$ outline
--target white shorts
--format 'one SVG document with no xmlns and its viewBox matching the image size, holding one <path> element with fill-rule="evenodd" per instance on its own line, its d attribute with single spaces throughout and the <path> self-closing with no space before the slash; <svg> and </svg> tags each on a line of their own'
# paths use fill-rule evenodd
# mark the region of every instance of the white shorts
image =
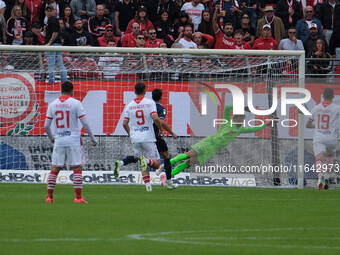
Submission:
<svg viewBox="0 0 340 255">
<path fill-rule="evenodd" d="M 316 156 L 320 154 L 320 153 L 333 154 L 336 148 L 337 144 L 337 139 L 335 144 L 334 141 L 326 141 L 322 142 L 318 141 L 313 142 L 314 154 Z"/>
<path fill-rule="evenodd" d="M 84 151 L 82 146 L 54 146 L 53 152 L 52 155 L 52 166 L 59 167 L 63 167 L 67 163 L 70 167 L 81 166 L 85 165 L 85 156 Z"/>
<path fill-rule="evenodd" d="M 134 143 L 133 146 L 134 154 L 135 158 L 139 158 L 140 156 L 144 156 L 149 159 L 156 160 L 160 160 L 160 158 L 155 142 L 148 142 L 146 143 Z"/>
</svg>

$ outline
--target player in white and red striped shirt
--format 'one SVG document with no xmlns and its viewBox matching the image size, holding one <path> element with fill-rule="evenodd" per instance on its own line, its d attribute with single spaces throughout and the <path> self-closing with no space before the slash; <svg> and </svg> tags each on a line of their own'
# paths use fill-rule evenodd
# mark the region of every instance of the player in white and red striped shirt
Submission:
<svg viewBox="0 0 340 255">
<path fill-rule="evenodd" d="M 334 94 L 334 90 L 330 88 L 326 88 L 323 93 L 324 101 L 314 107 L 311 111 L 312 115 L 306 124 L 306 128 L 314 128 L 315 130 L 313 141 L 314 152 L 316 159 L 316 171 L 318 174 L 318 184 L 319 190 L 323 189 L 328 189 L 329 185 L 329 173 L 331 169 L 333 162 L 334 152 L 338 143 L 339 133 L 340 106 L 333 103 Z M 324 159 L 326 154 L 326 159 Z"/>
<path fill-rule="evenodd" d="M 54 145 L 52 157 L 52 169 L 48 177 L 47 194 L 46 203 L 53 203 L 53 194 L 58 174 L 62 167 L 67 163 L 74 171 L 73 181 L 75 193 L 75 203 L 87 203 L 81 195 L 82 187 L 82 166 L 85 164 L 81 138 L 81 130 L 78 126 L 78 118 L 91 138 L 94 147 L 97 143 L 87 122 L 85 112 L 81 102 L 73 98 L 73 84 L 67 81 L 62 83 L 61 88 L 62 95 L 51 103 L 48 108 L 44 127 L 49 138 Z M 52 123 L 55 128 L 54 132 L 52 132 L 51 127 Z"/>
<path fill-rule="evenodd" d="M 135 85 L 135 93 L 137 97 L 126 106 L 124 112 L 124 116 L 123 127 L 130 136 L 131 141 L 133 145 L 134 159 L 129 159 L 129 163 L 140 161 L 143 179 L 147 191 L 153 191 L 150 182 L 150 174 L 148 168 L 148 166 L 157 170 L 160 166 L 160 157 L 155 143 L 156 141 L 153 125 L 154 122 L 159 129 L 160 136 L 164 136 L 162 125 L 158 115 L 155 102 L 144 97 L 146 93 L 146 84 L 140 82 Z M 124 165 L 124 161 L 117 160 L 115 163 L 115 177 L 118 178 L 120 168 Z"/>
</svg>

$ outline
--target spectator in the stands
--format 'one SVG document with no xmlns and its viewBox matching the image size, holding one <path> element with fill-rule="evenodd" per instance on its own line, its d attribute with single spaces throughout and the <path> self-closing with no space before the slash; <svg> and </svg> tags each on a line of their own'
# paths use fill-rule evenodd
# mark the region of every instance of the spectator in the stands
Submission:
<svg viewBox="0 0 340 255">
<path fill-rule="evenodd" d="M 150 21 L 154 24 L 159 21 L 160 21 L 162 11 L 167 11 L 167 12 L 169 16 L 169 22 L 173 22 L 175 17 L 178 16 L 179 11 L 176 7 L 176 3 L 172 0 L 148 0 L 144 2 L 146 6 L 148 11 L 148 15 L 150 19 Z"/>
<path fill-rule="evenodd" d="M 316 24 L 317 23 L 312 23 L 309 25 L 309 29 L 310 35 L 304 44 L 305 54 L 307 57 L 315 48 L 316 44 L 316 40 L 320 38 L 324 41 L 324 45 L 327 52 L 329 51 L 328 45 L 325 39 L 321 37 L 319 37 L 318 32 L 318 28 Z"/>
<path fill-rule="evenodd" d="M 317 14 L 317 16 L 321 22 L 322 25 L 324 30 L 325 38 L 328 44 L 333 31 L 337 25 L 340 18 L 340 5 L 339 0 L 328 0 L 321 4 Z"/>
<path fill-rule="evenodd" d="M 71 5 L 71 7 L 75 16 L 75 18 L 81 18 L 83 22 L 84 25 L 87 24 L 88 20 L 90 17 L 95 15 L 96 5 L 96 4 L 95 0 L 72 0 Z"/>
<path fill-rule="evenodd" d="M 99 46 L 102 47 L 106 47 L 109 39 L 110 41 L 111 39 L 115 40 L 115 46 L 118 46 L 119 38 L 114 36 L 114 26 L 111 24 L 107 24 L 109 25 L 106 25 L 104 34 L 100 37 L 98 38 Z"/>
<path fill-rule="evenodd" d="M 221 27 L 226 23 L 231 23 L 234 27 L 239 25 L 240 23 L 240 18 L 242 14 L 241 5 L 239 1 L 237 0 L 217 0 L 213 6 L 218 5 L 219 7 L 219 13 L 220 11 L 221 15 L 219 18 L 219 23 Z"/>
<path fill-rule="evenodd" d="M 168 11 L 164 10 L 161 13 L 161 20 L 155 23 L 155 28 L 157 33 L 157 37 L 158 39 L 162 39 L 167 45 L 168 47 L 172 47 L 171 46 L 174 41 L 174 36 L 175 34 L 174 27 L 169 19 Z"/>
<path fill-rule="evenodd" d="M 241 18 L 241 25 L 235 28 L 242 30 L 243 36 L 243 41 L 247 42 L 248 43 L 252 46 L 255 40 L 255 36 L 256 30 L 249 24 L 250 22 L 250 18 L 248 14 L 246 13 L 244 13 Z"/>
<path fill-rule="evenodd" d="M 11 18 L 8 19 L 6 27 L 7 44 L 18 45 L 22 44 L 23 40 L 23 34 L 29 29 L 27 21 L 22 15 L 22 12 L 20 6 L 16 5 L 15 5 L 12 10 L 11 14 Z"/>
<path fill-rule="evenodd" d="M 104 6 L 102 5 L 97 5 L 96 8 L 96 15 L 89 18 L 88 21 L 88 31 L 91 33 L 94 40 L 95 45 L 98 46 L 99 46 L 98 39 L 100 37 L 105 33 L 105 28 L 109 23 L 110 25 L 110 19 L 105 17 L 104 16 Z"/>
<path fill-rule="evenodd" d="M 88 32 L 83 29 L 83 23 L 80 17 L 75 22 L 75 32 L 69 35 L 69 42 L 71 46 L 94 46 L 94 43 L 92 35 Z"/>
<path fill-rule="evenodd" d="M 215 44 L 214 48 L 217 49 L 228 49 L 233 48 L 235 43 L 235 39 L 233 38 L 233 34 L 234 30 L 232 24 L 230 23 L 225 23 L 223 27 L 223 32 L 220 30 L 219 25 L 217 22 L 218 18 L 222 16 L 222 12 L 220 12 L 220 10 L 219 5 L 216 5 L 212 21 L 213 21 L 213 27 L 215 35 Z"/>
<path fill-rule="evenodd" d="M 337 25 L 333 32 L 330 41 L 329 48 L 330 54 L 333 56 L 331 57 L 336 57 L 339 61 L 337 61 L 337 65 L 340 65 L 340 25 L 340 20 L 339 20 Z"/>
<path fill-rule="evenodd" d="M 271 6 L 273 9 L 275 13 L 276 9 L 276 6 L 279 0 L 259 0 L 259 9 L 260 13 L 259 14 L 259 18 L 262 18 L 265 14 L 265 10 L 267 6 Z"/>
<path fill-rule="evenodd" d="M 31 31 L 27 31 L 24 33 L 24 37 L 23 37 L 24 39 L 22 45 L 35 45 L 33 39 L 33 33 Z"/>
<path fill-rule="evenodd" d="M 263 18 L 258 21 L 256 36 L 259 37 L 263 32 L 263 26 L 267 24 L 271 27 L 270 32 L 271 30 L 271 35 L 277 42 L 277 46 L 281 40 L 285 37 L 285 29 L 283 24 L 281 18 L 278 17 L 274 15 L 274 10 L 272 6 L 266 6 L 264 10 L 265 14 Z"/>
<path fill-rule="evenodd" d="M 69 44 L 69 35 L 66 28 L 64 21 L 62 18 L 58 18 L 58 20 L 60 27 L 60 36 L 62 41 L 62 45 L 64 46 L 68 46 Z"/>
<path fill-rule="evenodd" d="M 147 12 L 147 8 L 143 5 L 142 5 L 138 7 L 138 9 L 137 13 L 134 17 L 129 23 L 126 30 L 126 33 L 128 33 L 132 32 L 132 24 L 136 22 L 138 23 L 140 28 L 139 31 L 145 35 L 149 29 L 154 28 L 154 27 L 150 20 L 149 19 Z"/>
<path fill-rule="evenodd" d="M 204 44 L 207 44 L 208 46 L 208 48 L 212 48 L 212 47 L 214 43 L 214 37 L 208 34 L 204 34 L 198 31 L 194 33 L 193 34 L 192 38 L 193 42 L 195 42 L 198 47 Z"/>
<path fill-rule="evenodd" d="M 234 35 L 233 38 L 235 39 L 235 43 L 232 49 L 242 50 L 246 50 L 251 49 L 251 45 L 243 40 L 243 34 L 242 30 L 238 29 L 234 31 Z"/>
<path fill-rule="evenodd" d="M 313 16 L 314 11 L 312 6 L 309 5 L 305 7 L 304 18 L 300 19 L 297 23 L 296 27 L 297 33 L 297 39 L 299 39 L 302 41 L 303 45 L 309 37 L 310 36 L 309 27 L 311 23 L 315 23 L 317 25 L 318 31 L 318 35 L 319 37 L 323 37 L 323 32 L 321 23 L 318 19 Z"/>
<path fill-rule="evenodd" d="M 104 16 L 110 19 L 111 23 L 111 24 L 115 25 L 115 13 L 116 7 L 120 1 L 121 0 L 96 0 L 96 4 L 99 5 L 103 5 L 104 9 Z"/>
<path fill-rule="evenodd" d="M 161 39 L 156 38 L 156 30 L 153 28 L 148 30 L 148 34 L 149 36 L 145 43 L 145 47 L 148 48 L 159 48 L 160 43 L 165 42 Z"/>
<path fill-rule="evenodd" d="M 136 13 L 137 8 L 137 4 L 132 0 L 123 0 L 117 4 L 115 12 L 115 25 L 117 30 L 117 34 L 118 36 L 122 36 L 125 32 L 129 23 L 134 17 Z"/>
<path fill-rule="evenodd" d="M 73 33 L 74 29 L 75 17 L 73 13 L 72 9 L 70 5 L 65 5 L 62 10 L 60 16 L 63 20 L 67 31 L 67 34 L 69 34 Z"/>
<path fill-rule="evenodd" d="M 4 44 L 6 41 L 6 21 L 4 15 L 6 8 L 6 3 L 1 0 L 0 1 L 0 44 Z"/>
<path fill-rule="evenodd" d="M 48 19 L 48 22 L 46 28 L 46 36 L 44 44 L 49 47 L 61 46 L 62 44 L 60 33 L 60 25 L 58 19 L 54 15 L 53 6 L 45 6 L 45 13 Z M 55 83 L 55 65 L 57 65 L 60 71 L 61 81 L 67 81 L 67 71 L 63 63 L 62 52 L 47 51 L 45 55 L 47 60 L 49 77 L 48 80 L 49 83 Z"/>
<path fill-rule="evenodd" d="M 332 69 L 332 61 L 330 60 L 323 60 L 326 59 L 331 59 L 331 58 L 330 54 L 326 51 L 324 39 L 320 38 L 318 38 L 315 44 L 315 48 L 308 54 L 306 64 L 308 72 L 308 73 L 312 74 L 325 74 L 329 73 Z M 320 78 L 323 76 L 321 75 L 320 76 L 316 75 L 318 76 L 312 76 L 316 78 Z"/>
<path fill-rule="evenodd" d="M 197 49 L 197 44 L 192 41 L 193 30 L 192 25 L 189 24 L 184 27 L 183 36 L 184 37 L 179 40 L 179 44 L 180 44 L 182 48 L 187 49 Z"/>
<path fill-rule="evenodd" d="M 203 4 L 201 4 L 201 0 L 193 0 L 190 2 L 188 2 L 183 5 L 181 9 L 181 11 L 185 11 L 189 16 L 191 18 L 192 22 L 194 25 L 194 31 L 198 30 L 198 27 L 201 22 L 202 14 L 202 13 L 205 8 Z"/>
<path fill-rule="evenodd" d="M 286 32 L 292 26 L 296 26 L 297 21 L 301 19 L 302 17 L 302 12 L 300 7 L 300 3 L 296 0 L 279 0 L 276 6 L 276 15 L 281 18 L 282 21 L 284 25 Z"/>
<path fill-rule="evenodd" d="M 243 0 L 241 1 L 242 5 L 242 9 L 243 13 L 241 19 L 245 13 L 249 18 L 250 20 L 249 25 L 254 29 L 254 31 L 256 30 L 257 20 L 257 14 L 258 0 Z M 241 21 L 242 23 L 242 20 Z"/>
<path fill-rule="evenodd" d="M 33 24 L 39 22 L 39 18 L 42 4 L 42 1 L 40 0 L 25 0 L 25 3 L 27 7 L 28 7 L 31 14 L 30 17 L 30 21 L 29 19 L 30 24 Z"/>
<path fill-rule="evenodd" d="M 138 34 L 140 33 L 139 28 L 140 30 L 139 24 L 136 22 L 135 21 L 132 25 L 132 33 L 128 33 L 124 34 L 123 38 L 122 39 L 121 46 L 124 47 L 136 47 L 136 41 L 135 39 L 137 35 Z"/>
<path fill-rule="evenodd" d="M 179 18 L 177 23 L 174 24 L 174 38 L 178 38 L 179 34 L 180 34 L 179 29 L 181 27 L 183 27 L 187 25 L 188 24 L 192 24 L 189 19 L 189 17 L 188 15 L 185 11 L 181 11 L 179 14 L 178 18 Z"/>
<path fill-rule="evenodd" d="M 47 24 L 48 19 L 45 13 L 45 10 L 47 6 L 49 6 L 53 7 L 53 11 L 54 17 L 59 18 L 60 16 L 61 8 L 59 2 L 59 0 L 44 0 L 41 7 L 40 12 L 40 14 L 39 21 L 42 27 L 45 27 Z"/>
<path fill-rule="evenodd" d="M 19 5 L 21 7 L 22 15 L 27 21 L 30 26 L 31 24 L 30 22 L 31 18 L 31 13 L 28 7 L 26 6 L 25 1 L 26 0 L 15 0 L 15 5 Z"/>
<path fill-rule="evenodd" d="M 41 25 L 37 22 L 32 25 L 31 30 L 33 34 L 33 38 L 34 44 L 39 45 L 43 45 L 45 40 L 45 38 L 42 31 Z"/>
<path fill-rule="evenodd" d="M 276 40 L 272 37 L 271 32 L 271 26 L 268 24 L 264 24 L 262 30 L 262 36 L 255 40 L 253 47 L 253 49 L 258 50 L 278 50 L 278 45 Z"/>
<path fill-rule="evenodd" d="M 280 44 L 279 45 L 279 50 L 304 50 L 303 44 L 301 40 L 297 39 L 296 34 L 296 28 L 294 27 L 290 27 L 288 30 L 288 38 L 281 40 Z"/>
<path fill-rule="evenodd" d="M 135 38 L 136 44 L 136 46 L 134 47 L 139 48 L 144 48 L 145 46 L 145 38 L 146 38 L 144 34 L 140 33 L 138 33 Z"/>
<path fill-rule="evenodd" d="M 206 34 L 210 35 L 214 37 L 215 36 L 212 23 L 212 16 L 210 13 L 209 9 L 205 9 L 202 13 L 202 15 L 201 22 L 198 27 L 198 31 L 204 34 Z"/>
</svg>

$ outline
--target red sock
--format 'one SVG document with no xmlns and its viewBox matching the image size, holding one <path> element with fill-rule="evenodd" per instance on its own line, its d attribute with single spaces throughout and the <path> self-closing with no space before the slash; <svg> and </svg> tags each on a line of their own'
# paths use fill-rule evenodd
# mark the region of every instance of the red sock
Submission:
<svg viewBox="0 0 340 255">
<path fill-rule="evenodd" d="M 76 170 L 74 171 L 73 180 L 73 184 L 75 192 L 75 195 L 76 199 L 79 199 L 83 196 L 81 195 L 82 189 L 82 183 L 83 185 L 82 178 L 82 171 L 80 170 Z"/>
<path fill-rule="evenodd" d="M 150 181 L 150 177 L 148 174 L 147 176 L 143 176 L 143 180 L 145 184 L 149 183 Z"/>
<path fill-rule="evenodd" d="M 155 163 L 154 160 L 150 159 L 147 159 L 146 157 L 146 162 L 148 166 L 152 167 L 154 164 Z"/>
<path fill-rule="evenodd" d="M 57 171 L 51 171 L 48 177 L 47 183 L 48 181 L 47 188 L 47 196 L 53 198 L 53 194 L 56 183 L 56 180 L 59 172 Z"/>
</svg>

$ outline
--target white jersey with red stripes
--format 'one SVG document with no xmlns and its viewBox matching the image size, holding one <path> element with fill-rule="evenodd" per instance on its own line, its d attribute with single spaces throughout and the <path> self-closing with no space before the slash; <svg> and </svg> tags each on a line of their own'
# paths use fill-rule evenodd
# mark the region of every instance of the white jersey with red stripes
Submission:
<svg viewBox="0 0 340 255">
<path fill-rule="evenodd" d="M 319 104 L 312 109 L 311 113 L 312 115 L 310 119 L 313 120 L 315 125 L 314 142 L 323 142 L 330 141 L 337 142 L 339 135 L 339 126 L 340 110 L 340 106 L 328 101 Z"/>
<path fill-rule="evenodd" d="M 55 129 L 53 133 L 55 140 L 55 146 L 81 146 L 81 141 L 80 137 L 81 135 L 81 130 L 78 126 L 78 120 L 85 117 L 85 112 L 81 102 L 69 96 L 62 96 L 50 103 L 45 117 L 52 120 L 52 124 Z"/>
<path fill-rule="evenodd" d="M 132 143 L 156 142 L 153 126 L 153 119 L 150 115 L 157 114 L 156 105 L 154 101 L 143 97 L 136 98 L 127 105 L 125 109 L 124 118 L 129 121 L 130 132 L 130 136 Z"/>
</svg>

